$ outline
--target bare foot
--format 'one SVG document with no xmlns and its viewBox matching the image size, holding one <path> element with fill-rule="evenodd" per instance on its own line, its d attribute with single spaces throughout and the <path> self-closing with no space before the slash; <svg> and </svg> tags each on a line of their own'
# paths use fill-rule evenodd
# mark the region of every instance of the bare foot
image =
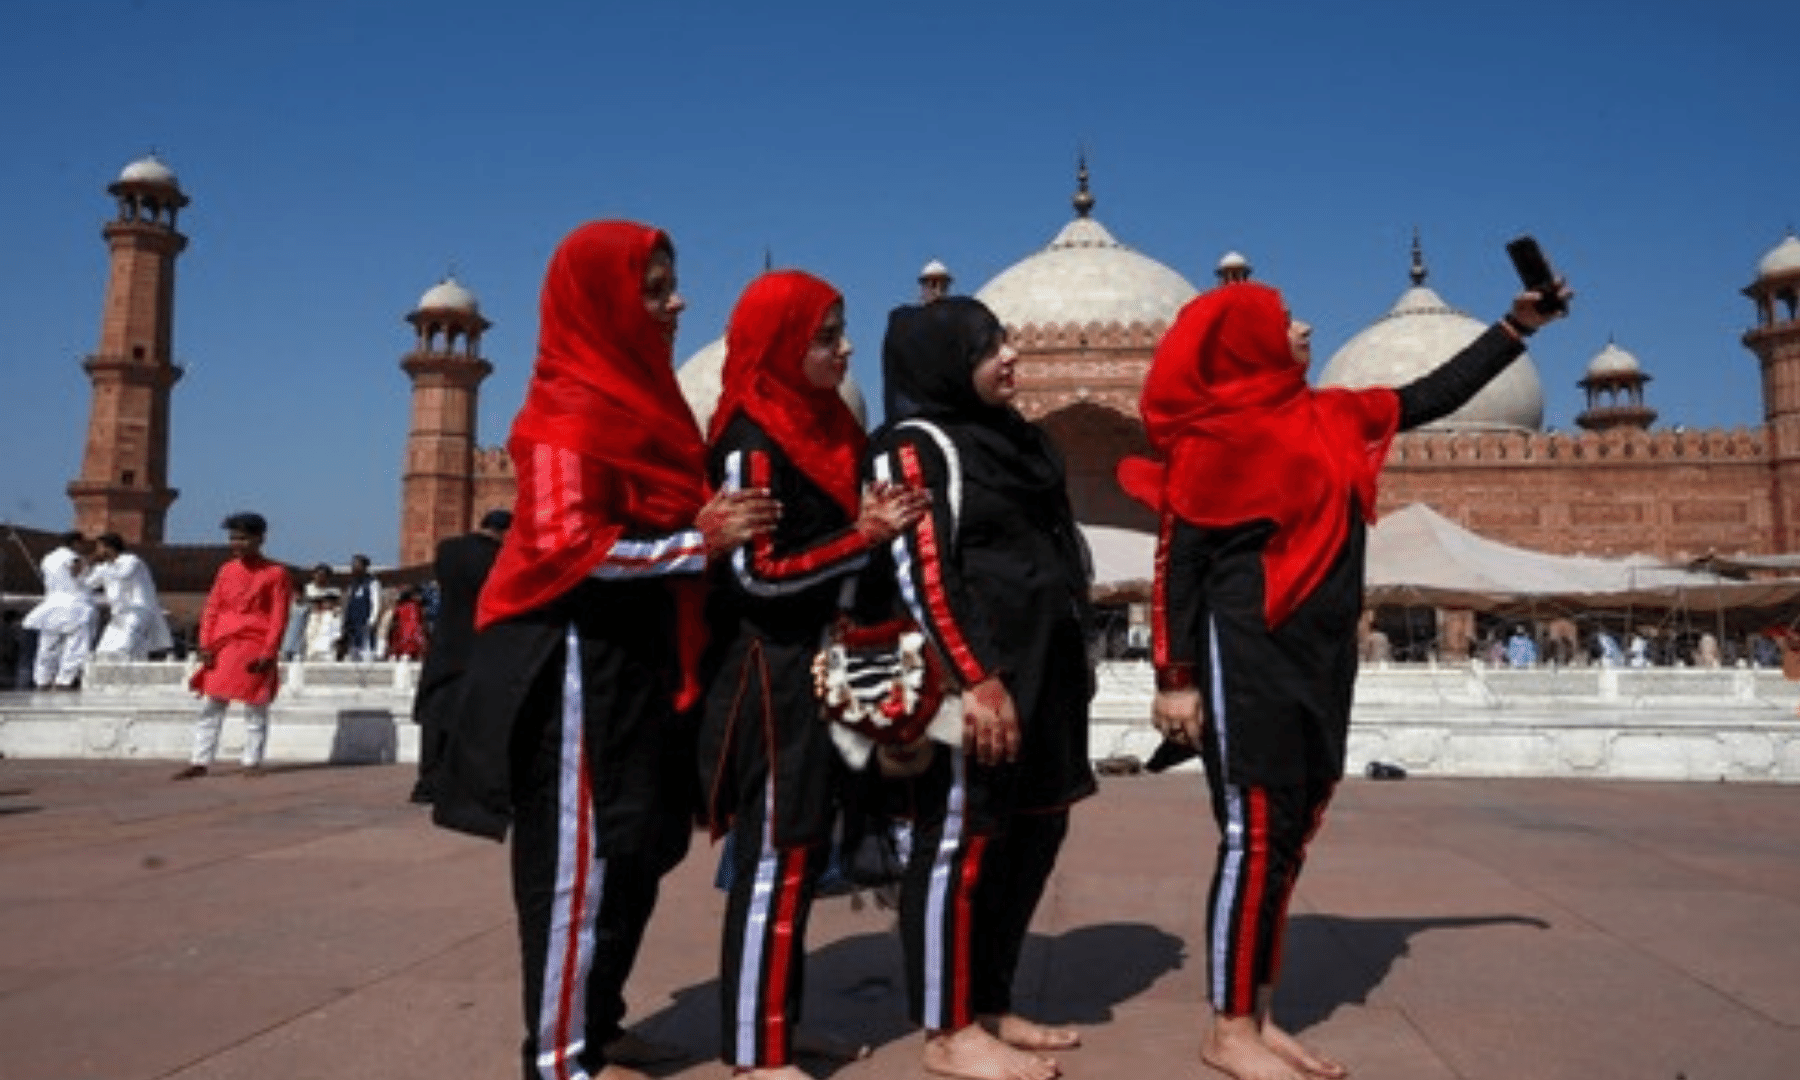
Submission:
<svg viewBox="0 0 1800 1080">
<path fill-rule="evenodd" d="M 660 1065 L 688 1059 L 690 1055 L 684 1050 L 676 1046 L 655 1042 L 630 1031 L 626 1031 L 603 1048 L 607 1060 L 631 1067 Z"/>
<path fill-rule="evenodd" d="M 1255 1017 L 1216 1017 L 1202 1044 L 1200 1056 L 1206 1065 L 1237 1080 L 1308 1080 L 1305 1075 L 1297 1071 L 1262 1040 Z"/>
<path fill-rule="evenodd" d="M 980 1017 L 984 1026 L 1001 1041 L 1015 1048 L 1028 1051 L 1050 1051 L 1072 1049 L 1081 1046 L 1081 1036 L 1078 1029 L 1046 1026 L 1013 1013 Z"/>
<path fill-rule="evenodd" d="M 1275 1054 L 1309 1076 L 1325 1080 L 1342 1080 L 1350 1074 L 1346 1066 L 1330 1058 L 1308 1050 L 1290 1034 L 1281 1029 L 1271 1019 L 1264 1022 L 1261 1031 L 1263 1041 Z"/>
<path fill-rule="evenodd" d="M 622 1065 L 608 1063 L 600 1071 L 594 1075 L 594 1080 L 651 1080 L 646 1074 Z"/>
<path fill-rule="evenodd" d="M 970 1024 L 954 1032 L 927 1033 L 923 1056 L 923 1066 L 928 1072 L 968 1080 L 1051 1080 L 1060 1075 L 1060 1068 L 1054 1060 L 1008 1046 L 978 1024 Z"/>
</svg>

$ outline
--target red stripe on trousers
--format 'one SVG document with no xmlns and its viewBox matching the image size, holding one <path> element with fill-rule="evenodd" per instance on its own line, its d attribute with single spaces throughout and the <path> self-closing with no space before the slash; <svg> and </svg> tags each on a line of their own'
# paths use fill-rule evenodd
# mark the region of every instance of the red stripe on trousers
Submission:
<svg viewBox="0 0 1800 1080">
<path fill-rule="evenodd" d="M 1336 785 L 1330 785 L 1325 796 L 1313 809 L 1311 821 L 1289 868 L 1280 905 L 1277 911 L 1270 957 L 1268 982 L 1272 986 L 1277 982 L 1283 958 L 1289 906 L 1306 853 L 1322 826 L 1323 816 Z"/>
<path fill-rule="evenodd" d="M 568 1078 L 572 1075 L 569 1069 L 570 1059 L 566 1052 L 569 1029 L 573 1021 L 573 999 L 579 966 L 581 930 L 585 916 L 584 906 L 586 882 L 591 869 L 591 816 L 589 812 L 589 785 L 585 759 L 578 742 L 579 762 L 577 788 L 581 811 L 578 815 L 575 856 L 577 869 L 571 900 L 570 932 L 566 941 L 562 983 L 558 999 L 556 1070 L 559 1077 Z"/>
<path fill-rule="evenodd" d="M 917 523 L 917 537 L 920 568 L 927 602 L 946 650 L 959 676 L 968 684 L 980 682 L 986 674 L 974 656 L 953 616 L 943 584 L 940 562 L 941 554 L 935 532 L 933 516 L 929 512 Z M 899 451 L 903 475 L 909 485 L 918 488 L 925 487 L 923 473 L 916 450 L 910 446 L 902 446 Z"/>
<path fill-rule="evenodd" d="M 962 872 L 955 900 L 955 926 L 953 934 L 953 990 L 951 1008 L 951 1029 L 959 1030 L 973 1022 L 971 999 L 972 995 L 972 947 L 973 893 L 980 876 L 980 868 L 988 837 L 976 836 L 968 839 L 968 849 L 960 868 Z"/>
<path fill-rule="evenodd" d="M 795 921 L 808 853 L 806 848 L 795 848 L 782 852 L 783 867 L 779 878 L 775 916 L 769 932 L 769 970 L 763 1007 L 765 1025 L 763 1049 L 758 1067 L 773 1067 L 787 1065 L 786 998 L 791 972 L 791 960 L 800 943 L 795 941 Z"/>
<path fill-rule="evenodd" d="M 1246 1013 L 1253 1011 L 1255 996 L 1254 974 L 1260 923 L 1261 908 L 1268 872 L 1268 816 L 1267 793 L 1263 789 L 1253 787 L 1246 790 L 1248 818 L 1247 825 L 1245 883 L 1234 977 L 1237 993 L 1233 996 L 1243 1003 Z"/>
</svg>

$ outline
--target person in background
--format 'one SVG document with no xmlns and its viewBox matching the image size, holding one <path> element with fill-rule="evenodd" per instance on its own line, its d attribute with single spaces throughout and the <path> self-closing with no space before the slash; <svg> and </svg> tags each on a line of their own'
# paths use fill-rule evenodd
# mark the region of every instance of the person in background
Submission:
<svg viewBox="0 0 1800 1080">
<path fill-rule="evenodd" d="M 125 540 L 118 533 L 108 532 L 97 538 L 93 565 L 84 578 L 84 585 L 105 591 L 110 617 L 95 649 L 95 655 L 138 661 L 172 648 L 173 641 L 150 570 L 141 558 L 129 551 Z"/>
<path fill-rule="evenodd" d="M 308 601 L 307 625 L 302 657 L 309 662 L 330 662 L 339 659 L 339 647 L 343 637 L 342 630 L 341 597 L 337 590 L 328 588 L 311 595 Z"/>
<path fill-rule="evenodd" d="M 306 659 L 306 637 L 310 611 L 308 595 L 310 584 L 302 581 L 299 587 L 293 589 L 288 622 L 284 635 L 281 650 L 281 657 L 285 662 Z"/>
<path fill-rule="evenodd" d="M 385 637 L 387 643 L 385 655 L 387 659 L 417 661 L 425 655 L 428 643 L 424 611 L 417 587 L 410 586 L 401 590 L 392 608 Z"/>
<path fill-rule="evenodd" d="M 22 613 L 10 608 L 0 612 L 0 689 L 14 689 L 26 684 L 20 680 L 28 678 L 22 666 L 22 657 L 25 651 L 26 633 L 22 625 Z"/>
<path fill-rule="evenodd" d="M 85 569 L 83 556 L 89 546 L 80 532 L 72 531 L 60 535 L 58 546 L 41 559 L 40 570 L 45 592 L 44 599 L 25 615 L 22 627 L 37 634 L 33 682 L 38 689 L 73 690 L 78 686 L 91 650 L 94 607 L 90 592 L 81 579 Z"/>
<path fill-rule="evenodd" d="M 379 651 L 378 629 L 382 614 L 382 592 L 380 583 L 370 572 L 370 561 L 366 555 L 357 554 L 352 557 L 349 577 L 343 588 L 341 637 L 338 649 L 338 659 L 365 662 L 376 659 Z"/>
<path fill-rule="evenodd" d="M 1516 669 L 1535 667 L 1538 657 L 1538 650 L 1535 642 L 1524 625 L 1516 625 L 1512 634 L 1507 641 L 1505 654 L 1507 665 Z"/>
<path fill-rule="evenodd" d="M 433 570 L 440 597 L 439 614 L 431 629 L 414 701 L 413 716 L 421 731 L 417 777 L 410 796 L 412 803 L 429 805 L 435 798 L 436 782 L 455 709 L 457 688 L 467 667 L 474 635 L 477 600 L 513 519 L 510 511 L 496 508 L 484 514 L 476 531 L 440 540 L 434 553 Z"/>
<path fill-rule="evenodd" d="M 217 751 L 221 729 L 229 702 L 242 702 L 245 706 L 246 736 L 241 759 L 245 777 L 261 776 L 269 723 L 269 706 L 279 689 L 279 653 L 291 602 L 291 576 L 287 568 L 264 557 L 262 550 L 268 523 L 259 513 L 241 512 L 226 518 L 222 527 L 227 530 L 232 559 L 219 569 L 208 595 L 200 625 L 198 647 L 200 666 L 189 685 L 206 699 L 196 722 L 190 764 L 172 777 L 178 781 L 206 776 Z"/>
</svg>

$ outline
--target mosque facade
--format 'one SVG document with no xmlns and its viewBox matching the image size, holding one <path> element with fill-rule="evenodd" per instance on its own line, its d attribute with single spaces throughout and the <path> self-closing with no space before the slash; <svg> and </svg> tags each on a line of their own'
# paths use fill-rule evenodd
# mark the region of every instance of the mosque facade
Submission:
<svg viewBox="0 0 1800 1080">
<path fill-rule="evenodd" d="M 1543 431 L 1543 388 L 1528 354 L 1455 415 L 1394 440 L 1381 490 L 1381 511 L 1419 501 L 1482 535 L 1518 546 L 1561 554 L 1647 554 L 1669 559 L 1800 551 L 1800 239 L 1790 235 L 1763 257 L 1747 289 L 1756 319 L 1741 341 L 1761 366 L 1764 418 L 1755 426 L 1723 431 L 1657 427 L 1644 390 L 1651 377 L 1631 354 L 1611 342 L 1595 356 L 1579 386 L 1588 398 L 1576 432 Z M 1176 271 L 1118 241 L 1097 219 L 1083 166 L 1071 219 L 1046 246 L 1000 273 L 974 294 L 997 312 L 1017 350 L 1018 408 L 1046 429 L 1067 458 L 1075 516 L 1084 523 L 1153 531 L 1150 513 L 1120 493 L 1112 474 L 1120 458 L 1148 450 L 1136 404 L 1155 346 L 1180 309 L 1199 291 Z M 94 390 L 81 475 L 68 485 L 77 527 L 86 532 L 117 531 L 136 544 L 160 544 L 166 510 L 177 496 L 168 479 L 169 396 L 182 371 L 172 361 L 175 259 L 186 246 L 175 219 L 188 200 L 169 167 L 151 157 L 129 165 L 110 188 L 119 210 L 103 230 L 111 257 L 99 347 L 84 365 Z M 399 564 L 428 563 L 438 539 L 466 531 L 487 508 L 511 505 L 516 482 L 504 448 L 477 446 L 480 383 L 494 370 L 479 351 L 488 323 L 471 291 L 449 278 L 426 291 L 406 318 L 416 335 L 399 364 L 413 388 L 401 489 Z M 1416 242 L 1410 284 L 1388 312 L 1345 344 L 1317 375 L 1321 386 L 1399 385 L 1433 368 L 1477 336 L 1485 326 L 1431 290 Z M 710 415 L 725 349 L 719 340 L 697 352 L 677 373 L 697 415 Z M 1222 282 L 1251 276 L 1250 262 L 1231 253 L 1217 267 Z M 949 270 L 933 262 L 920 277 L 927 296 L 948 286 Z M 862 412 L 861 391 L 847 381 L 845 397 Z"/>
</svg>

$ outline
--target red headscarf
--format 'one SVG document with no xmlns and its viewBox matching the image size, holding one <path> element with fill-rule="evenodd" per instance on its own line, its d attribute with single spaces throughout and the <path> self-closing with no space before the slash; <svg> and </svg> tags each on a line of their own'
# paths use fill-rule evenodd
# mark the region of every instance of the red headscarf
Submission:
<svg viewBox="0 0 1800 1080">
<path fill-rule="evenodd" d="M 709 441 L 717 441 L 739 410 L 752 419 L 807 477 L 830 496 L 854 519 L 860 510 L 859 473 L 861 458 L 868 436 L 836 388 L 818 388 L 807 379 L 802 363 L 826 312 L 843 297 L 825 281 L 800 271 L 777 271 L 762 275 L 747 287 L 731 315 L 721 398 L 710 423 Z"/>
<path fill-rule="evenodd" d="M 1313 390 L 1306 384 L 1304 368 L 1293 361 L 1287 332 L 1289 318 L 1279 292 L 1257 283 L 1235 283 L 1211 290 L 1187 304 L 1158 346 L 1139 405 L 1149 440 L 1161 462 L 1129 458 L 1118 466 L 1118 479 L 1127 493 L 1159 512 L 1166 508 L 1196 527 L 1224 527 L 1266 518 L 1278 526 L 1264 550 L 1265 618 L 1272 629 L 1284 621 L 1323 579 L 1346 537 L 1352 494 L 1367 519 L 1373 521 L 1378 474 L 1399 421 L 1399 396 L 1387 388 Z"/>
<path fill-rule="evenodd" d="M 625 531 L 655 534 L 690 529 L 706 497 L 703 444 L 694 417 L 681 394 L 671 365 L 672 349 L 666 326 L 645 307 L 642 288 L 653 253 L 673 247 L 660 230 L 628 222 L 593 222 L 570 233 L 552 257 L 540 300 L 540 337 L 536 365 L 508 444 L 518 482 L 514 520 L 478 601 L 477 624 L 481 628 L 548 603 L 575 586 L 600 563 Z M 703 634 L 701 582 L 696 578 L 676 584 L 685 694 L 694 693 L 693 666 Z M 579 463 L 578 484 L 538 464 L 570 455 Z"/>
</svg>

